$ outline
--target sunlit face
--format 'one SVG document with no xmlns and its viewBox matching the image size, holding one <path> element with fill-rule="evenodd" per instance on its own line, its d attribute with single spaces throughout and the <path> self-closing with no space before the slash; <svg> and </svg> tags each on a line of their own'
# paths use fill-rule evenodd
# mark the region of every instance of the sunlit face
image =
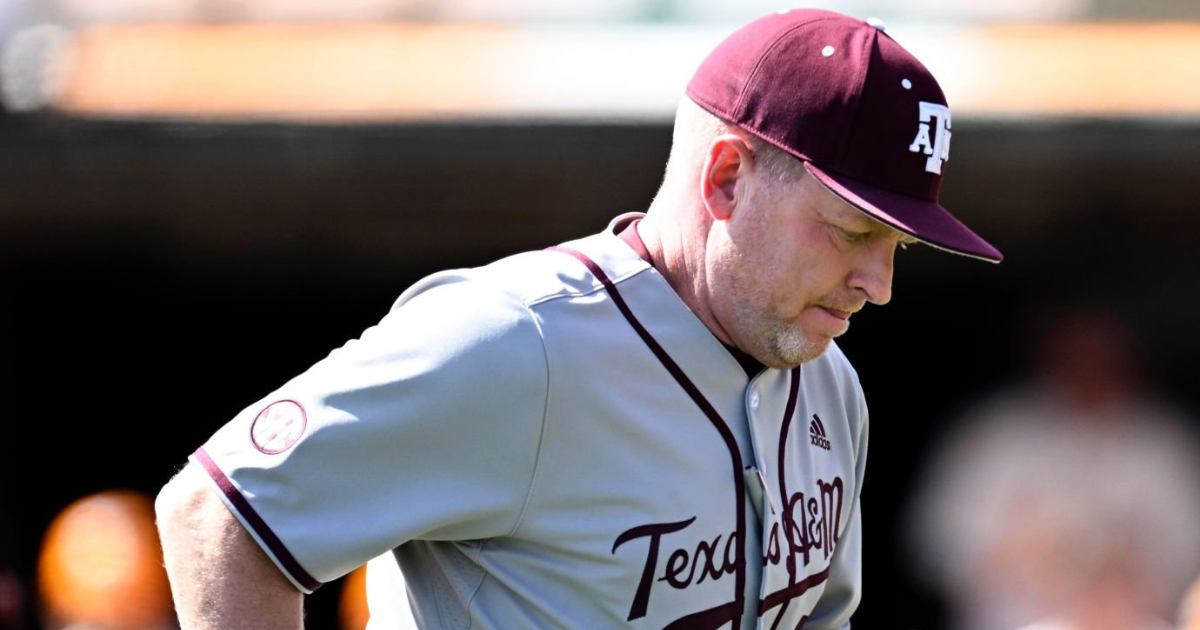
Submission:
<svg viewBox="0 0 1200 630">
<path fill-rule="evenodd" d="M 752 172 L 748 176 L 747 189 L 728 220 L 716 222 L 709 234 L 707 272 L 710 307 L 718 324 L 734 345 L 770 367 L 789 368 L 820 357 L 833 339 L 847 332 L 850 316 L 868 303 L 885 304 L 890 300 L 894 253 L 898 246 L 915 240 L 875 220 L 841 200 L 808 173 L 788 183 L 777 183 Z"/>
</svg>

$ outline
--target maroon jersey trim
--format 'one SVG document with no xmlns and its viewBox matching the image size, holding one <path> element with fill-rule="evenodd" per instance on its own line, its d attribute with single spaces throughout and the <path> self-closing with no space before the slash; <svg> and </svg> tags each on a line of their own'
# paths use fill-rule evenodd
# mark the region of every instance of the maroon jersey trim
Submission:
<svg viewBox="0 0 1200 630">
<path fill-rule="evenodd" d="M 789 560 L 786 566 L 789 576 L 789 585 L 763 598 L 760 603 L 760 615 L 777 605 L 781 606 L 771 630 L 775 630 L 793 599 L 802 595 L 814 586 L 823 582 L 828 578 L 829 569 L 806 577 L 803 581 L 797 582 L 798 567 L 795 561 L 793 529 L 792 513 L 784 468 L 781 464 L 777 472 L 778 484 L 784 504 L 783 520 L 784 524 L 784 537 L 789 547 Z M 801 367 L 792 370 L 789 395 L 785 408 L 785 413 L 781 425 L 777 461 L 782 462 L 786 461 L 786 450 L 788 435 L 798 401 Z"/>
<path fill-rule="evenodd" d="M 735 562 L 735 596 L 733 602 L 680 619 L 671 626 L 681 628 L 717 628 L 731 621 L 738 628 L 744 608 L 746 573 L 745 489 L 741 454 L 735 437 L 725 421 L 693 382 L 645 328 L 632 312 L 615 285 L 607 276 L 597 263 L 581 252 L 564 247 L 550 247 L 549 250 L 564 253 L 578 259 L 600 281 L 618 309 L 630 325 L 677 382 L 693 400 L 720 434 L 726 445 L 731 459 L 733 480 L 735 488 L 736 534 L 738 541 Z"/>
<path fill-rule="evenodd" d="M 220 488 L 223 493 L 250 527 L 266 545 L 287 571 L 303 586 L 313 592 L 323 585 L 305 571 L 270 528 L 205 451 L 202 447 L 195 451 L 194 456 Z"/>
</svg>

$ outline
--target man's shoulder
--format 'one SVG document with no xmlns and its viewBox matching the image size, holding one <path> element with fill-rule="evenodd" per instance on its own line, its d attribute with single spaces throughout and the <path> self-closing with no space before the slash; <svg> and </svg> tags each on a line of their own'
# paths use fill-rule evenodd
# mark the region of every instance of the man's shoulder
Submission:
<svg viewBox="0 0 1200 630">
<path fill-rule="evenodd" d="M 481 304 L 496 300 L 509 300 L 531 307 L 549 300 L 589 294 L 604 288 L 601 276 L 613 282 L 619 282 L 649 268 L 648 264 L 615 235 L 603 232 L 538 250 L 530 250 L 506 256 L 482 266 L 441 271 L 425 277 L 413 285 L 398 298 L 393 307 L 398 307 L 425 293 L 453 286 L 458 290 L 478 294 Z"/>
</svg>

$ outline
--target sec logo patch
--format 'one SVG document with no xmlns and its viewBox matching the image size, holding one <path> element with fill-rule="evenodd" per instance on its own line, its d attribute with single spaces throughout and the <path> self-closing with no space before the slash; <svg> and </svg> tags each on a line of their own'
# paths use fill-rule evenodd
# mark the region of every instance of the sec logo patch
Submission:
<svg viewBox="0 0 1200 630">
<path fill-rule="evenodd" d="M 284 452 L 296 443 L 306 428 L 306 415 L 302 406 L 293 400 L 281 400 L 270 404 L 258 414 L 251 426 L 251 441 L 258 450 L 266 454 L 276 454 Z"/>
</svg>

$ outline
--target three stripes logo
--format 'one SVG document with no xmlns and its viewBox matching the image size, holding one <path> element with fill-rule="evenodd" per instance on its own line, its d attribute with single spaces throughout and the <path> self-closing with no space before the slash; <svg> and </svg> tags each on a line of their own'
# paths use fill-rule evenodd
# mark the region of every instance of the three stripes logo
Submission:
<svg viewBox="0 0 1200 630">
<path fill-rule="evenodd" d="M 831 444 L 827 437 L 825 428 L 821 420 L 818 415 L 814 414 L 810 423 L 810 438 L 811 444 L 819 447 L 827 451 L 831 449 Z"/>
</svg>

